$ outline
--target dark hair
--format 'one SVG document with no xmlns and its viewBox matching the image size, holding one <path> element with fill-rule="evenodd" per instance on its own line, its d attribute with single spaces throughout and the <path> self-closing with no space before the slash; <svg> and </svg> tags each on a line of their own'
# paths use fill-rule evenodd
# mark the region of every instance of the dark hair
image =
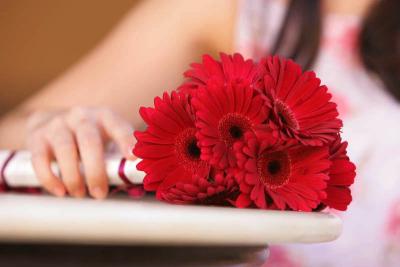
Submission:
<svg viewBox="0 0 400 267">
<path fill-rule="evenodd" d="M 362 61 L 366 69 L 378 75 L 389 92 L 400 102 L 400 0 L 378 0 L 370 9 L 364 20 L 358 39 L 359 52 Z M 318 54 L 322 28 L 321 0 L 290 0 L 283 22 L 282 26 L 271 52 L 274 54 L 280 54 L 293 59 L 303 66 L 304 69 L 309 69 L 312 65 Z"/>
</svg>

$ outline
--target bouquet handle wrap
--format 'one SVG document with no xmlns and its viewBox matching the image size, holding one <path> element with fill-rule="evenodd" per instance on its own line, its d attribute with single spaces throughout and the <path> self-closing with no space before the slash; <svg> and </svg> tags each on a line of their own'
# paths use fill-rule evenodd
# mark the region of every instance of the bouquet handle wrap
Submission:
<svg viewBox="0 0 400 267">
<path fill-rule="evenodd" d="M 40 185 L 31 163 L 31 156 L 29 152 L 25 151 L 14 151 L 0 150 L 0 164 L 1 176 L 0 185 L 2 184 L 10 188 L 28 187 L 39 187 Z M 136 165 L 139 161 L 139 159 L 131 161 L 114 154 L 108 154 L 105 159 L 106 171 L 109 178 L 109 182 L 110 186 L 136 185 L 140 185 L 143 183 L 144 173 L 136 169 Z M 54 161 L 50 166 L 55 175 L 60 176 L 60 172 L 57 165 Z"/>
</svg>

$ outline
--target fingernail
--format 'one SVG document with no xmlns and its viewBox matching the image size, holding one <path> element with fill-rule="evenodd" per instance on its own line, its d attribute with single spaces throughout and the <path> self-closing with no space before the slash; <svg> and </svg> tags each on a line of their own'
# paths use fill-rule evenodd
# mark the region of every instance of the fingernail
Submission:
<svg viewBox="0 0 400 267">
<path fill-rule="evenodd" d="M 61 187 L 55 187 L 53 191 L 55 195 L 59 197 L 63 197 L 65 194 L 65 190 Z"/>
<path fill-rule="evenodd" d="M 92 192 L 92 196 L 95 198 L 100 199 L 104 198 L 106 196 L 106 192 L 100 187 L 95 187 Z"/>
</svg>

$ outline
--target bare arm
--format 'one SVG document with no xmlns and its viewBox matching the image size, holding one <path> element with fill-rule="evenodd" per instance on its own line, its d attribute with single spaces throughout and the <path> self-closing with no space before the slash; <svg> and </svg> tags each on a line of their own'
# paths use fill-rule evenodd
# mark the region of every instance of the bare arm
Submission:
<svg viewBox="0 0 400 267">
<path fill-rule="evenodd" d="M 196 1 L 174 0 L 165 1 L 157 0 L 146 0 L 128 14 L 114 31 L 94 50 L 64 74 L 13 111 L 0 119 L 0 148 L 23 148 L 27 136 L 26 123 L 26 118 L 33 113 L 39 111 L 55 111 L 66 110 L 75 106 L 106 107 L 115 111 L 138 127 L 140 123 L 137 110 L 139 106 L 151 104 L 153 97 L 160 94 L 164 90 L 171 90 L 180 82 L 182 73 L 189 63 L 197 59 L 203 52 L 214 53 L 221 51 L 230 51 L 232 45 L 235 9 L 235 2 L 230 0 L 218 1 L 208 0 Z"/>
</svg>

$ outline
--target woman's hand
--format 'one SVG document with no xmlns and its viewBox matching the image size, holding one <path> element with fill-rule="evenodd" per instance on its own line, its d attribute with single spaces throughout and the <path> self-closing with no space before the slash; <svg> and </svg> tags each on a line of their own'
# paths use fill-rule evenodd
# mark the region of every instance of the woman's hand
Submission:
<svg viewBox="0 0 400 267">
<path fill-rule="evenodd" d="M 86 195 L 86 185 L 91 196 L 95 198 L 106 198 L 108 191 L 108 178 L 106 174 L 104 158 L 104 148 L 107 141 L 114 141 L 118 146 L 122 154 L 128 158 L 133 158 L 132 149 L 134 143 L 133 130 L 130 124 L 115 113 L 108 109 L 102 109 L 77 107 L 65 112 L 37 112 L 28 119 L 28 131 L 27 146 L 32 155 L 32 164 L 38 178 L 45 189 L 56 196 L 64 196 L 67 192 L 73 197 L 82 197 Z M 50 165 L 54 158 L 57 162 L 61 172 L 61 177 L 57 177 L 52 171 Z M 80 160 L 83 165 L 83 175 L 81 174 L 79 164 Z"/>
</svg>

